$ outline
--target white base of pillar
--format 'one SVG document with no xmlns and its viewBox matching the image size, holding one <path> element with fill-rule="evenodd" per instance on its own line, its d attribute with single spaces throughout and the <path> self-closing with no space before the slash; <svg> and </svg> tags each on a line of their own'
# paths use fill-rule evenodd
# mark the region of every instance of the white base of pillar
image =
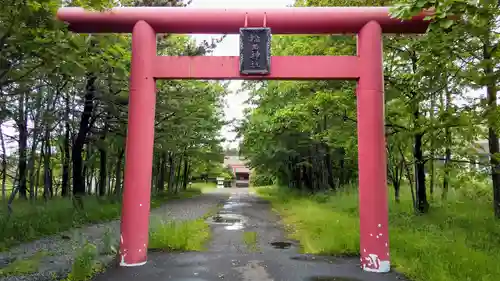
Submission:
<svg viewBox="0 0 500 281">
<path fill-rule="evenodd" d="M 145 265 L 148 262 L 146 261 L 139 263 L 129 264 L 125 262 L 123 258 L 122 259 L 120 263 L 120 266 L 125 267 L 133 267 Z"/>
<path fill-rule="evenodd" d="M 363 270 L 369 272 L 382 273 L 386 273 L 390 271 L 390 261 L 379 261 L 379 265 L 378 268 L 366 265 L 363 266 Z"/>
</svg>

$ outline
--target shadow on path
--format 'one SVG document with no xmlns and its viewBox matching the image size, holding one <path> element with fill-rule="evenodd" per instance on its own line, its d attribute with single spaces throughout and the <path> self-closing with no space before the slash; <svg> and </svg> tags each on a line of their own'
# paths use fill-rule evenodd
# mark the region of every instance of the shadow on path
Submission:
<svg viewBox="0 0 500 281">
<path fill-rule="evenodd" d="M 359 258 L 341 258 L 298 254 L 299 245 L 294 241 L 287 240 L 283 230 L 280 226 L 278 216 L 272 212 L 270 204 L 252 194 L 245 188 L 235 189 L 234 188 L 213 191 L 217 193 L 231 193 L 229 197 L 217 214 L 206 221 L 211 224 L 212 232 L 212 239 L 206 252 L 168 253 L 153 252 L 149 253 L 147 264 L 141 267 L 127 268 L 111 268 L 94 279 L 98 281 L 130 281 L 134 280 L 155 281 L 165 280 L 190 281 L 240 280 L 245 281 L 393 281 L 404 279 L 395 273 L 381 274 L 363 272 L 359 267 Z"/>
</svg>

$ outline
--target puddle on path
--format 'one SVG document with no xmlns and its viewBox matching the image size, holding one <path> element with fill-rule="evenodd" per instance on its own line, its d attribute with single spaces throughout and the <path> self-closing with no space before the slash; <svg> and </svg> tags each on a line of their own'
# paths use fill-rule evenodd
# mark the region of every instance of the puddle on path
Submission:
<svg viewBox="0 0 500 281">
<path fill-rule="evenodd" d="M 223 209 L 232 209 L 237 207 L 241 207 L 250 206 L 250 204 L 249 203 L 233 201 L 229 201 L 224 204 Z"/>
<path fill-rule="evenodd" d="M 287 242 L 277 241 L 279 242 L 272 242 L 270 243 L 274 248 L 279 249 L 287 249 L 291 247 L 291 243 Z"/>
<path fill-rule="evenodd" d="M 238 216 L 231 214 L 218 214 L 212 217 L 213 222 L 218 223 L 226 223 L 230 224 L 234 223 L 241 222 L 241 218 Z"/>
<path fill-rule="evenodd" d="M 219 224 L 224 225 L 225 230 L 240 230 L 244 228 L 246 220 L 243 216 L 235 214 L 219 213 L 214 216 L 210 218 L 209 218 L 207 222 L 213 224 Z"/>
<path fill-rule="evenodd" d="M 252 205 L 250 203 L 242 202 L 239 200 L 235 200 L 235 197 L 231 196 L 228 201 L 226 201 L 219 212 L 215 215 L 207 219 L 207 223 L 214 224 L 219 224 L 224 225 L 225 230 L 239 230 L 244 229 L 246 224 L 247 220 L 243 215 L 232 213 L 234 208 L 239 208 Z"/>
<path fill-rule="evenodd" d="M 242 222 L 239 222 L 235 223 L 231 225 L 225 226 L 225 229 L 228 230 L 240 230 L 244 228 L 244 224 Z"/>
</svg>

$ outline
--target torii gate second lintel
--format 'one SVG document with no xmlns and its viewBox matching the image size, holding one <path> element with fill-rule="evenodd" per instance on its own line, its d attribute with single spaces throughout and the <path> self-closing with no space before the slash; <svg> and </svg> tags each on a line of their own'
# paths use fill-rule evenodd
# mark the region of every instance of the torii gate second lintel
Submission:
<svg viewBox="0 0 500 281">
<path fill-rule="evenodd" d="M 411 20 L 402 21 L 389 16 L 389 7 L 307 8 L 291 8 L 260 10 L 202 9 L 165 7 L 143 7 L 117 8 L 104 12 L 91 12 L 75 7 L 58 9 L 58 19 L 68 23 L 70 30 L 82 33 L 132 33 L 132 53 L 125 174 L 120 243 L 120 266 L 138 266 L 146 263 L 150 206 L 150 193 L 153 156 L 156 85 L 155 79 L 276 79 L 299 80 L 340 79 L 357 80 L 357 110 L 359 178 L 360 254 L 361 267 L 366 271 L 385 272 L 390 271 L 388 228 L 388 206 L 384 120 L 384 106 L 382 48 L 381 38 L 383 33 L 424 33 L 430 23 L 423 18 L 431 13 L 425 12 Z M 322 34 L 345 33 L 358 34 L 358 45 L 357 56 L 299 56 L 271 57 L 271 72 L 265 76 L 244 75 L 240 74 L 239 57 L 217 57 L 211 56 L 189 57 L 157 57 L 156 42 L 156 33 L 238 34 L 241 27 L 262 27 L 263 19 L 274 34 Z"/>
</svg>

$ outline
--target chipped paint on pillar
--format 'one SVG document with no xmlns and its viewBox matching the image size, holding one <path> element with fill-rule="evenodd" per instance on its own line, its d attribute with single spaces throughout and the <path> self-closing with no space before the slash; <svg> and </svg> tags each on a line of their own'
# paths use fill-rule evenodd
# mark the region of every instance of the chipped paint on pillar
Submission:
<svg viewBox="0 0 500 281">
<path fill-rule="evenodd" d="M 124 241 L 123 234 L 121 234 L 120 237 L 120 246 L 119 250 L 120 260 L 120 265 L 122 266 L 126 266 L 125 257 L 127 254 L 127 250 L 125 246 L 124 248 Z"/>
<path fill-rule="evenodd" d="M 130 267 L 139 266 L 146 264 L 147 261 L 142 262 L 138 263 L 130 264 L 125 261 L 125 257 L 127 256 L 128 251 L 127 247 L 124 246 L 124 241 L 123 234 L 121 234 L 120 237 L 120 247 L 119 251 L 120 261 L 120 266 Z M 147 246 L 144 242 L 143 247 L 145 248 L 141 249 L 137 249 L 139 253 L 143 252 L 143 251 L 147 253 Z"/>
<path fill-rule="evenodd" d="M 390 271 L 388 235 L 385 235 L 381 232 L 384 231 L 381 224 L 373 225 L 371 227 L 374 233 L 369 233 L 368 238 L 369 236 L 370 241 L 366 241 L 365 246 L 371 248 L 363 248 L 361 255 L 360 261 L 361 267 L 364 271 L 382 273 Z M 376 233 L 376 235 L 372 234 Z"/>
<path fill-rule="evenodd" d="M 126 254 L 124 254 L 120 253 L 121 258 L 120 261 L 120 266 L 125 266 L 127 265 L 125 261 L 125 258 Z"/>
<path fill-rule="evenodd" d="M 362 267 L 364 271 L 373 272 L 377 272 L 381 273 L 390 271 L 390 261 L 388 260 L 380 260 L 377 254 L 368 254 L 368 258 L 366 256 L 364 262 L 362 262 Z"/>
</svg>

